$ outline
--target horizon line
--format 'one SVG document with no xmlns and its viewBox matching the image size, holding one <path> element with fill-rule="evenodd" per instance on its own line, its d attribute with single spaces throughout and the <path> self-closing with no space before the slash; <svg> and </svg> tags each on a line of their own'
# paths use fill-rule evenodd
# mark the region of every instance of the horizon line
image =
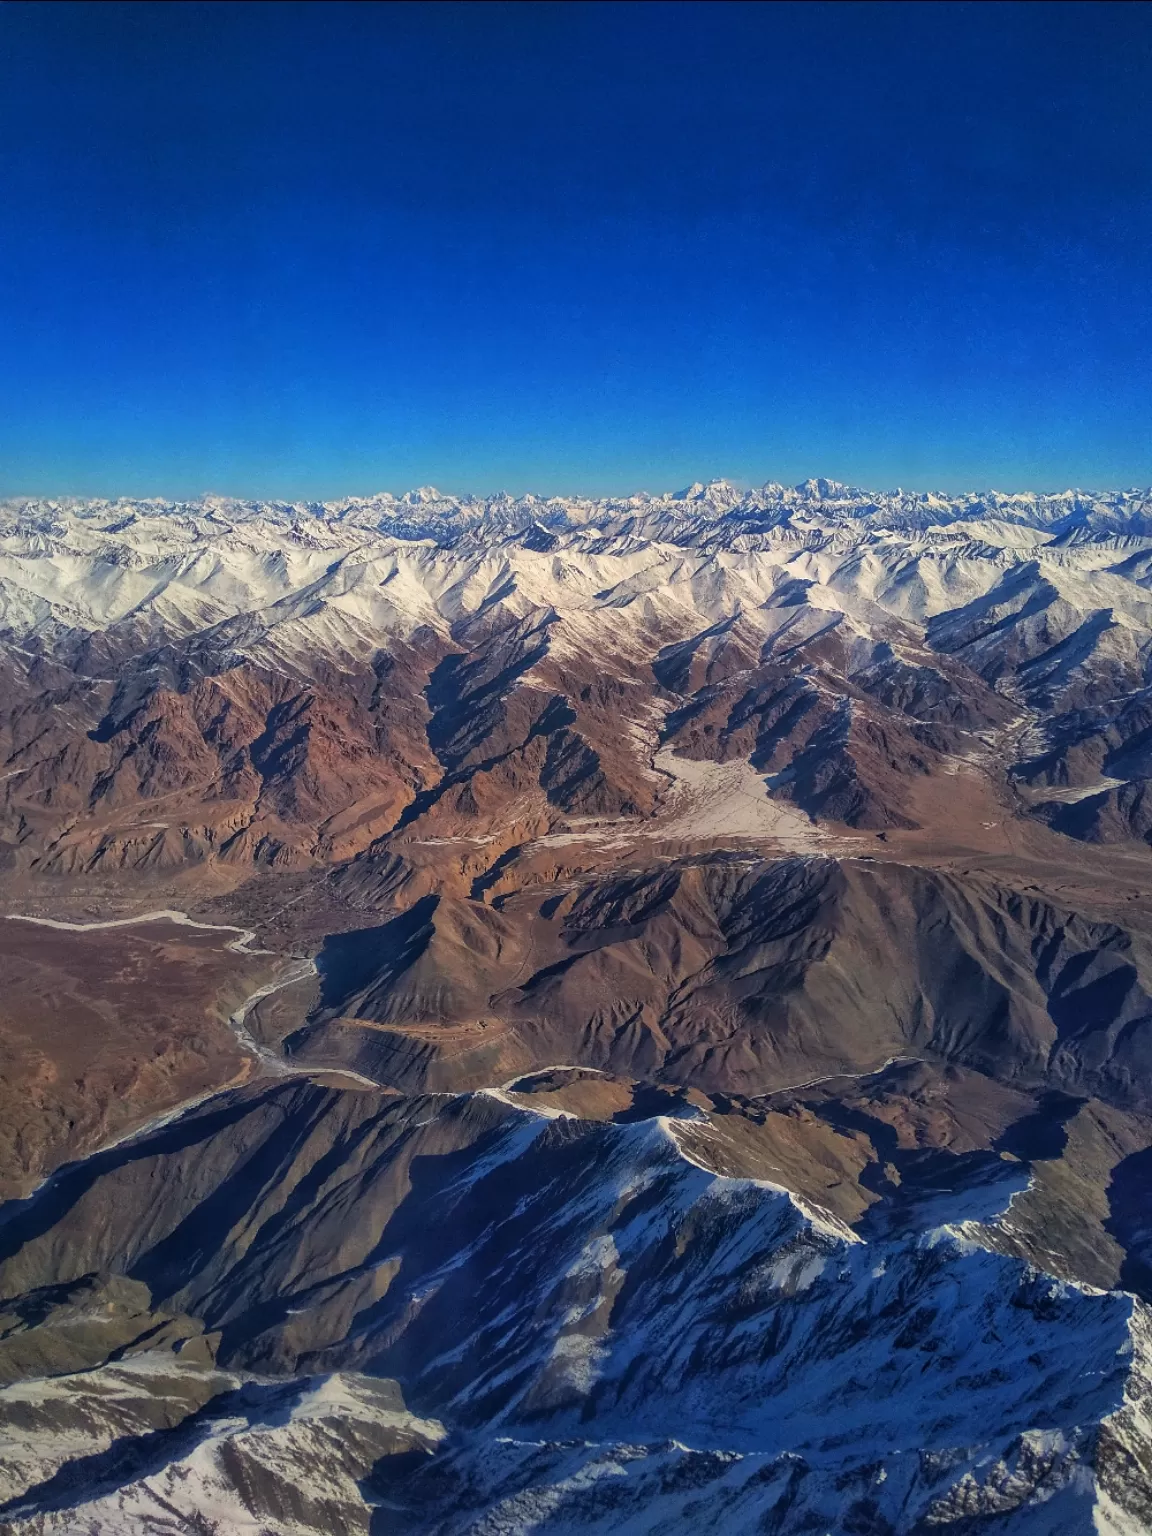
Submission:
<svg viewBox="0 0 1152 1536">
<path fill-rule="evenodd" d="M 24 491 L 0 492 L 0 505 L 23 501 L 36 502 L 202 504 L 212 502 L 248 503 L 290 506 L 301 504 L 327 506 L 341 503 L 387 501 L 399 504 L 420 505 L 409 498 L 460 502 L 531 501 L 543 503 L 570 501 L 595 502 L 631 501 L 639 498 L 688 501 L 721 486 L 747 497 L 762 492 L 795 493 L 809 491 L 813 499 L 829 499 L 835 491 L 855 496 L 938 498 L 952 500 L 975 496 L 1058 498 L 1066 496 L 1152 495 L 1152 483 L 1091 487 L 1071 484 L 1055 490 L 1028 486 L 1008 491 L 991 484 L 950 491 L 936 487 L 916 488 L 898 485 L 883 489 L 836 480 L 828 476 L 813 476 L 793 484 L 770 480 L 754 483 L 721 476 L 705 481 L 698 480 L 674 490 L 634 490 L 596 494 L 577 490 L 545 493 L 528 490 L 513 492 L 501 487 L 493 491 L 447 491 L 427 482 L 398 493 L 382 489 L 365 492 L 352 491 L 323 496 L 294 496 L 209 490 L 183 495 L 155 491 L 144 493 L 106 493 L 63 491 Z M 822 481 L 827 490 L 818 489 Z"/>
</svg>

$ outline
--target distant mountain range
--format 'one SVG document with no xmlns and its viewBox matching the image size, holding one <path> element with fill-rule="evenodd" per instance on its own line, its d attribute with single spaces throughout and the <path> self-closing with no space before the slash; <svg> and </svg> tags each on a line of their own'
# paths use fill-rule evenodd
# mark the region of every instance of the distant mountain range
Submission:
<svg viewBox="0 0 1152 1536">
<path fill-rule="evenodd" d="M 939 492 L 871 491 L 815 477 L 791 488 L 771 481 L 758 488 L 741 488 L 724 479 L 696 483 L 678 492 L 599 498 L 498 494 L 454 496 L 425 485 L 398 496 L 387 493 L 322 502 L 246 500 L 212 495 L 188 502 L 148 498 L 106 500 L 18 498 L 0 502 L 0 525 L 56 527 L 71 517 L 104 521 L 164 514 L 229 522 L 272 521 L 306 525 L 313 521 L 348 523 L 395 536 L 449 542 L 468 534 L 493 535 L 531 529 L 537 523 L 554 532 L 586 527 L 683 543 L 711 533 L 724 539 L 780 526 L 835 527 L 844 524 L 917 531 L 973 518 L 988 518 L 1049 529 L 1058 535 L 1082 527 L 1094 533 L 1147 533 L 1152 512 L 1152 488 L 1096 493 L 1073 489 L 1055 493 L 972 492 L 954 496 Z"/>
</svg>

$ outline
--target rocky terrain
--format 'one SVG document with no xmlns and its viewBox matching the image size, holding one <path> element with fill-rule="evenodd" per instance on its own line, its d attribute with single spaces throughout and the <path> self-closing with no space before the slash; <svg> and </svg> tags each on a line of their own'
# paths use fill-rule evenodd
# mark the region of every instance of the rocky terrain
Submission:
<svg viewBox="0 0 1152 1536">
<path fill-rule="evenodd" d="M 243 1533 L 793 1532 L 1134 1533 L 1152 1527 L 1152 493 L 951 496 L 868 492 L 813 480 L 744 492 L 724 482 L 617 500 L 445 497 L 432 490 L 322 504 L 23 501 L 0 506 L 0 1037 L 5 1047 L 0 1220 L 0 1531 Z"/>
</svg>

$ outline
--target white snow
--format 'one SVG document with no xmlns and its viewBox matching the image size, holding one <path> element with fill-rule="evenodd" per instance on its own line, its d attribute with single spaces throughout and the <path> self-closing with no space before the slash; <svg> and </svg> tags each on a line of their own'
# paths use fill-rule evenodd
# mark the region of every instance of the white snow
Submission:
<svg viewBox="0 0 1152 1536">
<path fill-rule="evenodd" d="M 314 508 L 224 501 L 160 504 L 88 502 L 0 504 L 0 620 L 17 644 L 28 637 L 115 627 L 187 635 L 212 631 L 223 642 L 238 617 L 254 622 L 241 639 L 244 653 L 275 667 L 319 651 L 350 666 L 391 637 L 409 637 L 422 626 L 445 636 L 451 623 L 496 604 L 515 616 L 553 608 L 551 647 L 557 657 L 594 654 L 647 663 L 659 644 L 734 618 L 767 638 L 796 610 L 771 606 L 787 582 L 808 581 L 805 607 L 866 634 L 885 616 L 913 626 L 987 596 L 1011 571 L 1027 572 L 1032 591 L 1047 582 L 1075 614 L 1111 609 L 1117 626 L 1146 635 L 1152 616 L 1148 591 L 1118 568 L 1152 539 L 1133 537 L 1152 517 L 1152 493 L 1084 499 L 1081 514 L 1094 537 L 1081 543 L 1055 544 L 1051 526 L 1070 515 L 1066 498 L 880 498 L 819 483 L 796 492 L 773 488 L 744 494 L 719 481 L 693 496 L 612 500 L 452 500 L 424 490 L 405 500 L 371 497 Z M 509 535 L 539 522 L 542 506 L 556 545 L 533 551 Z M 766 531 L 744 532 L 741 518 L 765 519 L 775 519 Z M 624 516 L 638 526 L 625 535 L 617 525 Z M 458 540 L 449 547 L 438 542 L 448 528 Z"/>
</svg>

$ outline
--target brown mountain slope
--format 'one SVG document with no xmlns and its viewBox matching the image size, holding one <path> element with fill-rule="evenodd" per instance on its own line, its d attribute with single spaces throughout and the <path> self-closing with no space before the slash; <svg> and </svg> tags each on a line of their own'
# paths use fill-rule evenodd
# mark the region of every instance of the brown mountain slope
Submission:
<svg viewBox="0 0 1152 1536">
<path fill-rule="evenodd" d="M 1152 945 L 1142 928 L 1096 921 L 988 879 L 875 861 L 810 858 L 771 861 L 728 855 L 581 880 L 565 888 L 533 887 L 491 904 L 429 896 L 383 925 L 332 938 L 319 955 L 322 988 L 310 1021 L 287 1042 L 300 1061 L 339 1061 L 401 1089 L 466 1087 L 559 1062 L 717 1090 L 761 1093 L 830 1073 L 871 1071 L 892 1055 L 916 1055 L 963 1064 L 1010 1083 L 1101 1093 L 1117 1102 L 1143 1104 L 1152 1078 Z"/>
</svg>

